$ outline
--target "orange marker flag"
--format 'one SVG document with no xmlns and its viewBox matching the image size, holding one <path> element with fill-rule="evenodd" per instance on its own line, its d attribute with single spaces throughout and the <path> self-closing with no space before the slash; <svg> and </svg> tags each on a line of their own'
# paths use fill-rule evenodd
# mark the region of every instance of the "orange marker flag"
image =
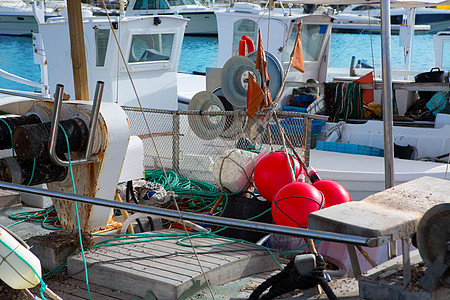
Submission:
<svg viewBox="0 0 450 300">
<path fill-rule="evenodd" d="M 372 89 L 364 89 L 363 92 L 363 102 L 366 104 L 368 104 L 374 101 L 374 90 Z M 373 84 L 374 80 L 373 79 L 373 72 L 371 72 L 363 76 L 358 79 L 353 81 L 353 82 L 357 83 L 366 84 Z"/>
<path fill-rule="evenodd" d="M 301 28 L 302 24 L 301 21 L 298 25 L 298 30 L 296 39 L 293 50 L 291 54 L 292 62 L 293 67 L 302 73 L 306 72 L 305 71 L 303 56 L 302 46 L 301 35 Z"/>
<path fill-rule="evenodd" d="M 259 108 L 263 105 L 264 95 L 263 91 L 252 75 L 253 74 L 249 74 L 248 82 L 247 95 L 247 116 L 251 119 L 254 117 Z"/>
<path fill-rule="evenodd" d="M 259 30 L 258 46 L 257 50 L 256 63 L 255 61 L 256 67 L 256 69 L 260 71 L 260 72 L 264 74 L 264 78 L 267 80 L 265 81 L 269 80 L 269 77 L 267 69 L 267 63 L 265 53 L 263 46 L 263 42 L 261 34 L 261 31 Z M 261 70 L 261 61 L 263 64 L 263 69 L 265 70 Z"/>
</svg>

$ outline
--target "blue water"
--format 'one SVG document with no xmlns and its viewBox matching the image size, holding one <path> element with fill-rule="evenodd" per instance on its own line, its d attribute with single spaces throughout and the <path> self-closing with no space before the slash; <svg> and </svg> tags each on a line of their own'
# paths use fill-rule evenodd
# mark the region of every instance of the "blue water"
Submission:
<svg viewBox="0 0 450 300">
<path fill-rule="evenodd" d="M 381 35 L 333 33 L 331 39 L 329 67 L 349 68 L 352 55 L 356 56 L 356 60 L 365 59 L 369 65 L 381 66 Z M 33 63 L 32 37 L 22 37 L 0 36 L 0 68 L 16 75 L 35 81 L 39 81 L 40 77 L 39 67 Z M 216 67 L 218 41 L 217 37 L 194 37 L 188 36 L 184 39 L 179 67 L 179 71 L 190 73 L 194 71 L 205 72 L 207 67 Z M 413 44 L 412 70 L 429 71 L 434 65 L 433 35 L 426 34 L 424 35 L 415 35 Z M 399 43 L 399 35 L 393 35 L 391 45 L 391 60 L 394 69 L 403 69 L 403 50 Z M 0 77 L 0 88 L 13 89 L 31 91 L 35 89 Z"/>
</svg>

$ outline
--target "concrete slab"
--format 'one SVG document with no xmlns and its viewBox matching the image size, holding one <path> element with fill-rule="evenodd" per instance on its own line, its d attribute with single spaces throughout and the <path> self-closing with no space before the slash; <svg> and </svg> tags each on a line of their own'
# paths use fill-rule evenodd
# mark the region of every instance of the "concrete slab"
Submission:
<svg viewBox="0 0 450 300">
<path fill-rule="evenodd" d="M 17 224 L 10 227 L 9 229 L 22 239 L 26 240 L 33 236 L 50 234 L 49 233 L 53 231 L 43 228 L 41 224 L 37 222 L 22 222 Z M 18 221 L 14 220 L 9 217 L 11 214 L 37 211 L 38 209 L 30 207 L 12 207 L 8 208 L 0 208 L 0 223 L 4 226 L 12 225 Z"/>
<path fill-rule="evenodd" d="M 0 208 L 13 207 L 20 207 L 21 205 L 21 200 L 20 193 L 18 192 L 0 189 Z"/>
<path fill-rule="evenodd" d="M 151 232 L 157 240 L 149 241 L 149 237 L 133 239 L 134 243 L 139 240 L 142 242 L 123 245 L 110 246 L 89 250 L 86 254 L 90 282 L 111 288 L 116 288 L 128 293 L 144 297 L 149 290 L 159 299 L 172 299 L 187 298 L 205 286 L 205 278 L 213 285 L 219 285 L 239 278 L 269 270 L 274 270 L 278 268 L 274 260 L 267 251 L 259 247 L 243 243 L 226 244 L 231 240 L 223 238 L 194 238 L 198 260 L 194 254 L 192 248 L 177 244 L 177 240 L 185 236 L 184 232 L 176 230 L 162 230 Z M 83 260 L 79 254 L 68 258 L 68 272 L 70 276 L 80 279 L 84 279 Z M 176 236 L 171 239 L 165 239 L 168 233 Z M 188 239 L 183 242 L 189 244 Z M 204 278 L 201 270 L 206 274 Z"/>
<path fill-rule="evenodd" d="M 432 207 L 438 204 L 450 202 L 450 181 L 431 177 L 423 177 L 402 184 L 370 196 L 360 201 L 356 201 L 330 207 L 310 214 L 308 220 L 308 225 L 310 229 L 357 235 L 358 236 L 374 237 L 389 236 L 394 240 L 404 237 L 408 237 L 415 233 L 420 219 L 425 212 Z"/>
</svg>

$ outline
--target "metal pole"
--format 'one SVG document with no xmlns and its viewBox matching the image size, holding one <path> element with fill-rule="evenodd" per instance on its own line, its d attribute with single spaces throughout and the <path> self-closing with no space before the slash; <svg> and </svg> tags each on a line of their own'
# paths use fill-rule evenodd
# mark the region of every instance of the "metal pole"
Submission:
<svg viewBox="0 0 450 300">
<path fill-rule="evenodd" d="M 97 83 L 95 92 L 93 102 L 90 121 L 89 126 L 89 137 L 85 156 L 86 160 L 89 160 L 92 154 L 94 142 L 95 135 L 98 119 L 99 112 L 102 98 L 104 87 L 104 82 L 102 81 L 98 81 Z"/>
<path fill-rule="evenodd" d="M 269 224 L 236 219 L 226 218 L 186 212 L 179 212 L 175 210 L 165 209 L 128 203 L 89 197 L 41 189 L 4 182 L 0 181 L 0 189 L 5 189 L 34 194 L 66 200 L 107 207 L 162 216 L 177 218 L 181 216 L 184 220 L 224 226 L 229 226 L 235 228 L 245 229 L 289 235 L 330 241 L 357 245 L 373 247 L 377 246 L 386 242 L 387 237 L 371 238 L 335 233 L 297 228 Z"/>
<path fill-rule="evenodd" d="M 173 143 L 172 154 L 173 158 L 172 162 L 173 166 L 172 165 L 173 170 L 177 173 L 179 173 L 180 152 L 180 116 L 177 110 L 173 114 L 173 136 L 172 134 Z"/>
<path fill-rule="evenodd" d="M 11 90 L 0 89 L 0 93 L 14 96 L 27 98 L 32 99 L 48 101 L 52 101 L 55 99 L 47 97 L 43 97 L 37 94 L 32 94 L 32 93 L 11 91 Z"/>
<path fill-rule="evenodd" d="M 391 59 L 391 38 L 390 5 L 390 0 L 384 0 L 380 2 L 381 14 L 381 27 L 382 49 L 382 91 L 383 89 L 382 98 L 383 117 L 384 139 L 384 151 L 385 173 L 385 188 L 387 189 L 394 186 L 394 166 L 393 161 L 394 155 L 392 126 L 393 128 L 392 88 Z"/>
</svg>

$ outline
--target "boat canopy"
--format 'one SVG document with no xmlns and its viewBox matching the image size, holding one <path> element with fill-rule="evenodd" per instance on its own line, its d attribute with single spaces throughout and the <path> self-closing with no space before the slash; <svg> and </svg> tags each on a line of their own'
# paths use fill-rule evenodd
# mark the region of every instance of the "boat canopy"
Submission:
<svg viewBox="0 0 450 300">
<path fill-rule="evenodd" d="M 390 0 L 391 7 L 415 7 L 436 6 L 446 5 L 450 4 L 450 0 Z M 322 5 L 347 5 L 358 4 L 375 5 L 379 5 L 381 1 L 379 0 L 321 0 L 320 3 Z M 290 0 L 289 3 L 298 4 L 319 4 L 318 0 Z"/>
</svg>

